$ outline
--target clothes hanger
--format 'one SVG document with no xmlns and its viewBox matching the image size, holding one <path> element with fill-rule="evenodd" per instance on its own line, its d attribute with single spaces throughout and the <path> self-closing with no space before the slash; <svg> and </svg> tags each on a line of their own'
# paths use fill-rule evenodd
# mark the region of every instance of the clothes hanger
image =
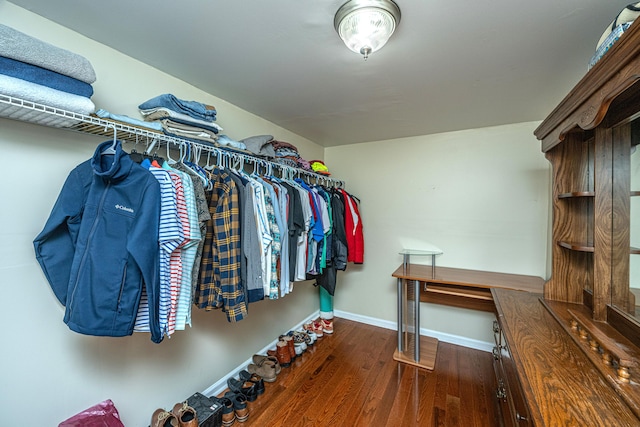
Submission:
<svg viewBox="0 0 640 427">
<path fill-rule="evenodd" d="M 143 155 L 137 151 L 135 147 L 137 147 L 138 143 L 138 136 L 136 133 L 136 141 L 134 147 L 129 155 L 132 160 L 137 163 L 141 163 L 144 159 Z"/>
<path fill-rule="evenodd" d="M 157 139 L 155 137 L 149 145 L 149 143 L 148 136 L 147 138 L 147 145 L 142 155 L 144 160 L 145 159 L 146 159 L 150 161 L 152 160 L 152 156 L 150 153 L 153 149 L 154 148 L 156 143 L 157 143 Z"/>
<path fill-rule="evenodd" d="M 170 166 L 176 165 L 179 162 L 171 158 L 170 151 L 171 142 L 167 142 L 166 145 L 166 164 Z M 182 145 L 178 146 L 181 147 L 182 147 Z"/>
<path fill-rule="evenodd" d="M 117 130 L 115 126 L 113 126 L 113 141 L 111 146 L 105 149 L 101 152 L 101 155 L 115 155 L 116 153 L 117 137 Z M 105 131 L 109 128 L 107 127 L 109 126 L 105 127 Z"/>
<path fill-rule="evenodd" d="M 184 143 L 180 145 L 180 158 L 179 162 L 186 168 L 191 172 L 199 177 L 203 181 L 203 185 L 205 189 L 212 189 L 212 184 L 208 176 L 206 171 L 201 167 L 198 164 L 200 156 L 200 153 L 196 147 L 192 147 L 191 144 L 184 144 Z M 196 162 L 191 161 L 186 159 L 191 157 L 191 153 L 195 153 L 194 155 Z"/>
</svg>

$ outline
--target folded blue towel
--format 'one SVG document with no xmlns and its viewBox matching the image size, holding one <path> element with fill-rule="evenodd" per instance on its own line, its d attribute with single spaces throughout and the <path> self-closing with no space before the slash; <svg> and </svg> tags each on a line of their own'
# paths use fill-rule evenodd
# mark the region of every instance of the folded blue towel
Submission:
<svg viewBox="0 0 640 427">
<path fill-rule="evenodd" d="M 0 24 L 0 55 L 30 64 L 45 68 L 90 84 L 94 83 L 96 80 L 95 72 L 90 62 L 85 58 L 77 54 L 50 44 L 25 34 L 14 29 Z"/>
<path fill-rule="evenodd" d="M 2 74 L 45 86 L 65 92 L 90 98 L 93 94 L 93 89 L 91 85 L 81 81 L 44 68 L 2 56 L 0 56 L 0 74 Z"/>
<path fill-rule="evenodd" d="M 207 121 L 215 121 L 217 112 L 214 107 L 195 101 L 186 101 L 178 98 L 171 94 L 163 94 L 146 101 L 137 107 L 142 110 L 147 110 L 160 107 L 164 107 L 180 113 L 186 114 L 194 118 Z"/>
</svg>

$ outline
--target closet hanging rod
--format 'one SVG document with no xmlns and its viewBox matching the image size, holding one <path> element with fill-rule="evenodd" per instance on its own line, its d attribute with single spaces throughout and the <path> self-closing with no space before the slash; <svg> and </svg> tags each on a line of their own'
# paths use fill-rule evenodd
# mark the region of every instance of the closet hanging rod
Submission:
<svg viewBox="0 0 640 427">
<path fill-rule="evenodd" d="M 290 176 L 303 176 L 318 183 L 331 183 L 332 186 L 345 187 L 344 181 L 303 169 L 282 164 L 251 154 L 227 148 L 218 147 L 170 136 L 165 134 L 115 121 L 73 112 L 58 108 L 36 103 L 7 95 L 0 94 L 0 117 L 29 122 L 45 126 L 69 130 L 112 138 L 115 131 L 119 140 L 133 144 L 140 143 L 141 138 L 151 141 L 155 139 L 161 144 L 172 144 L 179 148 L 188 147 L 234 160 L 240 160 L 278 170 L 284 175 Z"/>
</svg>

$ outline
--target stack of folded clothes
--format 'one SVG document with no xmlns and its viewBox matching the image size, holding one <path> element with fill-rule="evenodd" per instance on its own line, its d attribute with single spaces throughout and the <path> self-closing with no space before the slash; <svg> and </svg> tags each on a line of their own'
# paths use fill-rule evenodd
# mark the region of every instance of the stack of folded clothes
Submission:
<svg viewBox="0 0 640 427">
<path fill-rule="evenodd" d="M 275 162 L 296 168 L 300 168 L 307 171 L 312 171 L 311 163 L 300 156 L 297 147 L 287 142 L 277 140 L 273 140 L 269 143 L 273 146 Z"/>
<path fill-rule="evenodd" d="M 95 106 L 90 98 L 93 94 L 92 84 L 96 81 L 95 71 L 87 59 L 70 51 L 57 47 L 6 26 L 0 24 L 0 94 L 47 106 L 87 115 L 95 112 Z M 0 110 L 0 116 L 32 121 L 42 124 L 60 127 L 73 125 L 79 121 L 67 118 L 44 114 L 30 110 L 21 110 L 16 107 L 5 105 Z"/>
<path fill-rule="evenodd" d="M 296 168 L 299 167 L 298 161 L 301 157 L 298 151 L 297 147 L 287 142 L 279 141 L 273 141 L 272 143 L 275 153 L 276 162 L 289 166 Z"/>
<path fill-rule="evenodd" d="M 188 101 L 182 100 L 171 94 L 163 94 L 146 101 L 137 106 L 146 121 L 155 121 L 161 124 L 164 133 L 168 135 L 211 145 L 217 145 L 218 133 L 223 129 L 215 123 L 217 112 L 214 106 L 208 105 L 195 101 Z"/>
</svg>

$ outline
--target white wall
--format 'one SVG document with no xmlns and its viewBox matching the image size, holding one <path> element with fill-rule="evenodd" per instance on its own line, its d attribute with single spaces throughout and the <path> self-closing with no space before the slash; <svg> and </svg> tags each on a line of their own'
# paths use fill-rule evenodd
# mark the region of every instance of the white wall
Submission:
<svg viewBox="0 0 640 427">
<path fill-rule="evenodd" d="M 62 321 L 64 309 L 55 298 L 34 257 L 32 241 L 44 224 L 67 174 L 76 165 L 90 157 L 101 138 L 4 119 L 0 119 L 0 153 L 2 160 L 3 182 L 0 188 L 0 286 L 4 302 L 0 317 L 4 326 L 2 351 L 0 355 L 0 413 L 5 415 L 0 425 L 53 426 L 79 411 L 108 398 L 113 400 L 127 426 L 147 426 L 154 410 L 159 407 L 168 408 L 197 391 L 203 391 L 287 330 L 318 309 L 317 289 L 307 282 L 298 284 L 292 294 L 279 301 L 266 301 L 250 305 L 248 318 L 236 324 L 229 324 L 221 311 L 207 312 L 194 309 L 193 328 L 176 334 L 160 344 L 152 344 L 148 334 L 136 334 L 132 337 L 114 338 L 84 336 L 70 331 Z M 136 117 L 139 103 L 159 94 L 170 92 L 181 98 L 214 104 L 218 110 L 218 122 L 230 137 L 237 139 L 267 133 L 297 146 L 305 158 L 323 158 L 323 148 L 317 145 L 159 71 L 4 1 L 0 1 L 0 22 L 16 29 L 87 57 L 92 63 L 98 76 L 93 99 L 99 108 Z"/>
<path fill-rule="evenodd" d="M 545 277 L 547 264 L 547 240 L 550 167 L 532 133 L 538 123 L 533 122 L 433 135 L 326 148 L 325 161 L 332 173 L 348 182 L 348 190 L 360 197 L 365 235 L 365 263 L 361 266 L 350 266 L 340 277 L 336 292 L 335 309 L 396 322 L 396 282 L 391 276 L 403 259 L 398 253 L 403 248 L 426 249 L 433 245 L 445 252 L 437 258 L 437 265 Z M 422 304 L 422 328 L 488 342 L 493 340 L 491 330 L 492 314 L 438 305 Z M 414 258 L 417 263 L 426 263 Z"/>
</svg>

